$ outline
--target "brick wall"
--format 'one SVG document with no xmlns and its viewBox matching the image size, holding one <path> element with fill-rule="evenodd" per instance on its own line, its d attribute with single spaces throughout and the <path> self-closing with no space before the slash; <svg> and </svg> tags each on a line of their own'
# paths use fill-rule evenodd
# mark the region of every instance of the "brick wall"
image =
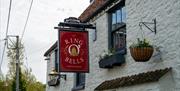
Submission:
<svg viewBox="0 0 180 91">
<path fill-rule="evenodd" d="M 120 67 L 116 67 L 112 69 L 100 69 L 98 66 L 98 61 L 99 61 L 97 56 L 101 54 L 103 50 L 107 50 L 107 46 L 108 46 L 107 42 L 108 34 L 107 36 L 108 30 L 107 25 L 107 14 L 102 15 L 100 18 L 96 19 L 97 35 L 98 35 L 97 40 L 98 41 L 92 42 L 90 49 L 91 48 L 92 48 L 90 53 L 92 53 L 90 57 L 91 69 L 89 74 L 87 78 L 87 84 L 86 89 L 88 89 L 84 91 L 91 91 L 99 84 L 104 81 L 109 79 L 113 79 L 119 77 L 131 75 L 144 72 L 163 68 L 168 67 L 173 67 L 172 72 L 172 81 L 176 83 L 174 88 L 177 91 L 179 90 L 178 85 L 180 84 L 179 77 L 180 73 L 180 68 L 179 66 L 180 62 L 179 55 L 179 43 L 180 37 L 179 39 L 180 29 L 180 1 L 176 0 L 170 0 L 172 1 L 166 0 L 163 1 L 159 0 L 126 0 L 127 18 L 127 47 L 129 47 L 132 42 L 136 41 L 136 38 L 140 37 L 141 35 L 139 24 L 139 22 L 143 21 L 146 22 L 152 22 L 152 19 L 156 18 L 157 22 L 157 34 L 152 33 L 151 31 L 144 27 L 143 26 L 144 35 L 145 35 L 147 39 L 149 39 L 151 43 L 157 47 L 154 48 L 159 48 L 161 52 L 160 53 L 156 51 L 154 52 L 153 56 L 150 61 L 143 63 L 139 63 L 134 61 L 130 55 L 129 50 L 126 56 L 126 63 Z M 163 86 L 161 85 L 162 83 L 154 82 L 156 83 L 150 83 L 129 87 L 125 88 L 121 88 L 114 90 L 121 91 L 131 91 L 133 88 L 133 91 L 162 91 Z M 88 77 L 90 79 L 94 79 L 93 81 L 91 80 L 88 81 Z M 165 81 L 169 79 L 164 79 Z"/>
</svg>

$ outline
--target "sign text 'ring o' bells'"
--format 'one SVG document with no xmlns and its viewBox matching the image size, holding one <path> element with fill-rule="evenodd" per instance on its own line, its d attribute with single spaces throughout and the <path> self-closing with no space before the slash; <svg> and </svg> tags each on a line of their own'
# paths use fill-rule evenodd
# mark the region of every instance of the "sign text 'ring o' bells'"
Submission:
<svg viewBox="0 0 180 91">
<path fill-rule="evenodd" d="M 60 30 L 59 33 L 59 55 L 60 71 L 63 72 L 89 72 L 89 55 L 88 38 L 88 32 L 86 31 L 63 30 Z"/>
</svg>

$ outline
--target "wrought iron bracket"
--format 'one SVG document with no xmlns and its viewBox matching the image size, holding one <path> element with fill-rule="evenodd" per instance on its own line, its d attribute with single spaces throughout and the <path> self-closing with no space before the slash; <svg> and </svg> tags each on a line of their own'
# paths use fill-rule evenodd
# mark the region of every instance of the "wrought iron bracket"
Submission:
<svg viewBox="0 0 180 91">
<path fill-rule="evenodd" d="M 142 27 L 143 25 L 152 32 L 154 32 L 156 34 L 157 33 L 156 24 L 156 19 L 153 19 L 153 22 L 139 22 L 139 25 L 142 30 Z M 151 28 L 147 25 L 155 25 L 153 26 L 155 27 Z"/>
</svg>

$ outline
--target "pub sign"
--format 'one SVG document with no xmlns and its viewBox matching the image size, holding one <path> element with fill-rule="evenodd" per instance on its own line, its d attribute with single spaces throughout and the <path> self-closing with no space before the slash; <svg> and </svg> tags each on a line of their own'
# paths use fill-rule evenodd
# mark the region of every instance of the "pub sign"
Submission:
<svg viewBox="0 0 180 91">
<path fill-rule="evenodd" d="M 89 49 L 88 42 L 88 32 L 86 31 L 78 31 L 64 30 L 60 30 L 59 33 L 59 62 L 60 72 L 82 72 L 84 73 L 89 72 Z"/>
</svg>

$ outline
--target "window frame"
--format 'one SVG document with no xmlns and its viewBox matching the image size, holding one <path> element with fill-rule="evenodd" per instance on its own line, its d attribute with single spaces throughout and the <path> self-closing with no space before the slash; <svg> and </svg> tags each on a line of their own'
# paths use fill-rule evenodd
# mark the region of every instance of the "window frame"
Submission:
<svg viewBox="0 0 180 91">
<path fill-rule="evenodd" d="M 123 54 L 123 55 L 127 53 L 127 48 L 126 33 L 126 18 L 124 23 L 123 21 L 123 16 L 124 18 L 123 14 L 124 16 L 123 11 L 122 9 L 125 8 L 126 10 L 125 3 L 123 2 L 121 3 L 114 8 L 109 10 L 108 13 L 109 13 L 108 15 L 109 29 L 108 27 L 109 32 L 108 30 L 109 35 L 109 39 L 108 37 L 109 42 L 108 47 L 109 45 L 109 49 L 115 49 L 115 52 L 118 53 Z M 124 49 L 123 47 L 120 51 L 119 49 L 121 48 L 115 48 L 114 45 L 113 39 L 114 41 L 113 37 L 113 33 L 114 33 L 121 30 L 121 29 L 124 30 L 124 33 L 123 33 L 125 37 L 125 44 Z M 118 18 L 117 13 L 119 9 L 121 12 L 121 16 L 120 14 L 121 18 L 121 20 L 120 24 L 117 20 L 117 16 Z M 116 15 L 115 18 L 116 16 L 116 22 L 114 25 L 113 20 L 113 13 L 117 14 Z M 125 14 L 126 15 L 125 18 L 128 16 Z"/>
<path fill-rule="evenodd" d="M 85 74 L 86 73 L 75 73 L 74 76 L 74 88 L 73 86 L 72 91 L 76 91 L 81 90 L 85 88 L 85 77 L 86 77 Z M 84 76 L 82 76 L 83 74 Z M 81 78 L 82 77 L 84 78 Z"/>
</svg>

